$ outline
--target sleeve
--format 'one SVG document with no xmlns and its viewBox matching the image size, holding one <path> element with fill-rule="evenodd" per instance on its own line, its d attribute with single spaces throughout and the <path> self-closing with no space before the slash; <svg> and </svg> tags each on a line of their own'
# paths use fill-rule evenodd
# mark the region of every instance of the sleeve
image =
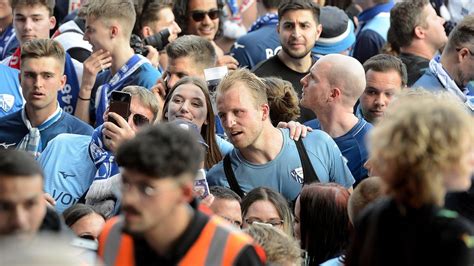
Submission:
<svg viewBox="0 0 474 266">
<path fill-rule="evenodd" d="M 372 30 L 366 30 L 361 32 L 359 36 L 357 37 L 353 52 L 353 57 L 355 58 L 362 64 L 368 59 L 373 56 L 379 54 L 380 50 L 386 42 L 381 35 L 376 32 Z"/>
<path fill-rule="evenodd" d="M 472 224 L 463 219 L 452 220 L 450 228 L 447 232 L 442 235 L 443 250 L 445 251 L 446 258 L 446 262 L 449 262 L 449 264 L 455 266 L 470 265 L 474 265 L 474 232 Z"/>
<path fill-rule="evenodd" d="M 355 182 L 355 180 L 347 165 L 347 161 L 342 154 L 339 148 L 332 138 L 324 132 L 325 137 L 320 137 L 318 141 L 325 141 L 327 158 L 325 158 L 325 162 L 328 167 L 329 175 L 329 182 L 334 182 L 339 184 L 347 188 L 351 187 Z"/>
<path fill-rule="evenodd" d="M 231 152 L 233 150 L 234 146 L 229 142 L 220 137 L 221 136 L 216 135 L 216 142 L 218 146 L 220 153 L 221 151 L 222 156 L 224 156 Z"/>
<path fill-rule="evenodd" d="M 235 262 L 234 263 L 235 266 L 241 266 L 260 265 L 265 265 L 265 261 L 260 258 L 256 251 L 254 247 L 250 245 L 249 245 L 243 249 L 238 256 Z"/>
<path fill-rule="evenodd" d="M 208 172 L 206 176 L 207 181 L 209 186 L 220 186 L 229 187 L 229 185 L 227 184 L 225 175 L 223 167 L 223 161 L 222 161 L 212 167 Z"/>
<path fill-rule="evenodd" d="M 246 67 L 250 68 L 254 66 L 254 65 L 253 61 L 248 52 L 244 44 L 241 44 L 237 42 L 235 42 L 230 53 L 230 55 L 234 57 L 239 63 L 239 67 L 242 68 Z"/>
</svg>

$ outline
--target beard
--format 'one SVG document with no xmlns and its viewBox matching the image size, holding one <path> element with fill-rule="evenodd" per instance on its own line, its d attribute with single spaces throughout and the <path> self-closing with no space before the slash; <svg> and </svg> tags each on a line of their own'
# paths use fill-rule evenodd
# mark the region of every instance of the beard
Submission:
<svg viewBox="0 0 474 266">
<path fill-rule="evenodd" d="M 302 59 L 308 55 L 311 51 L 311 49 L 305 51 L 299 52 L 294 52 L 286 47 L 287 46 L 282 45 L 282 50 L 290 57 L 294 59 Z"/>
</svg>

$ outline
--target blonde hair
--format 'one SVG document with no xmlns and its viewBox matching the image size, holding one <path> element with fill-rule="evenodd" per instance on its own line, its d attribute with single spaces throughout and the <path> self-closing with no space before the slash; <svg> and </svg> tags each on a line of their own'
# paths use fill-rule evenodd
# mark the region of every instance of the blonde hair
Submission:
<svg viewBox="0 0 474 266">
<path fill-rule="evenodd" d="M 133 2 L 130 0 L 89 0 L 81 11 L 87 17 L 91 17 L 107 21 L 113 19 L 117 20 L 123 28 L 124 33 L 124 37 L 130 38 L 136 19 L 136 14 Z"/>
<path fill-rule="evenodd" d="M 286 265 L 286 263 L 290 262 L 294 265 L 301 265 L 301 250 L 297 241 L 296 240 L 270 225 L 255 223 L 243 231 L 248 234 L 264 249 L 268 263 L 276 265 Z"/>
<path fill-rule="evenodd" d="M 461 175 L 467 175 L 469 170 L 464 168 L 461 162 L 467 149 L 472 149 L 474 144 L 474 118 L 466 111 L 462 105 L 450 97 L 441 97 L 434 95 L 410 93 L 412 94 L 402 95 L 387 109 L 384 119 L 372 131 L 370 135 L 370 148 L 373 165 L 386 183 L 388 194 L 403 203 L 414 207 L 418 207 L 424 204 L 431 204 L 442 205 L 445 193 L 443 181 L 447 174 L 455 169 Z"/>
<path fill-rule="evenodd" d="M 131 94 L 133 96 L 137 96 L 139 100 L 141 105 L 149 109 L 153 114 L 153 122 L 155 121 L 157 117 L 160 110 L 160 106 L 158 101 L 155 95 L 150 91 L 144 87 L 140 86 L 132 85 L 130 85 L 123 88 L 121 92 L 126 92 Z"/>
<path fill-rule="evenodd" d="M 60 43 L 54 40 L 48 39 L 33 39 L 26 42 L 21 46 L 21 60 L 25 61 L 30 58 L 34 58 L 51 57 L 57 60 L 59 65 L 62 73 L 64 71 L 65 59 L 65 53 L 64 49 Z"/>
<path fill-rule="evenodd" d="M 253 97 L 255 106 L 258 106 L 262 104 L 268 104 L 267 94 L 266 90 L 266 86 L 264 82 L 258 77 L 247 69 L 243 68 L 244 69 L 238 69 L 230 72 L 224 77 L 220 83 L 217 88 L 217 95 L 223 94 L 231 88 L 235 86 L 239 83 L 243 84 Z"/>
</svg>

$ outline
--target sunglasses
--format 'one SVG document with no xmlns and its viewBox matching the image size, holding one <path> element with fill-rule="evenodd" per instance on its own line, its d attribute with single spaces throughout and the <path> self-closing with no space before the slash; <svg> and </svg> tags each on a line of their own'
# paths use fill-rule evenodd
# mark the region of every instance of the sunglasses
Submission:
<svg viewBox="0 0 474 266">
<path fill-rule="evenodd" d="M 191 18 L 196 22 L 200 22 L 204 20 L 206 15 L 208 15 L 211 20 L 217 19 L 218 18 L 220 14 L 220 10 L 218 9 L 211 9 L 208 11 L 196 10 L 190 12 Z"/>
<path fill-rule="evenodd" d="M 150 124 L 150 120 L 146 117 L 144 115 L 138 114 L 134 114 L 132 118 L 135 125 L 138 127 L 144 126 Z"/>
</svg>

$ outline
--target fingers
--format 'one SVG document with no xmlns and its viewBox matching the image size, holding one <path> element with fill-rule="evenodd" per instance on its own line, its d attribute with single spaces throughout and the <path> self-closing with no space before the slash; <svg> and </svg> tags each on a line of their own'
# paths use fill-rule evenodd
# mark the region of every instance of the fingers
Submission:
<svg viewBox="0 0 474 266">
<path fill-rule="evenodd" d="M 148 50 L 147 59 L 149 59 L 152 65 L 156 68 L 158 67 L 159 63 L 159 52 L 152 46 L 149 45 L 145 46 L 147 49 Z"/>
<path fill-rule="evenodd" d="M 228 66 L 226 67 L 230 70 L 234 70 L 238 68 L 239 63 L 236 59 L 229 55 L 225 55 L 218 58 L 217 66 Z"/>
<path fill-rule="evenodd" d="M 111 123 L 106 124 L 108 125 L 104 125 L 104 128 L 106 128 L 109 130 L 116 132 L 122 128 L 125 129 L 130 127 L 128 123 L 123 117 L 118 114 L 113 112 L 109 112 L 108 117 L 114 119 L 116 123 L 117 124 Z"/>
<path fill-rule="evenodd" d="M 47 204 L 51 206 L 52 207 L 56 205 L 56 201 L 54 199 L 50 194 L 46 193 L 44 193 L 44 199 L 46 200 Z"/>
<path fill-rule="evenodd" d="M 151 89 L 151 90 L 154 94 L 158 96 L 163 100 L 165 99 L 166 95 L 166 91 L 165 87 L 164 82 L 161 78 Z"/>
<path fill-rule="evenodd" d="M 84 68 L 89 72 L 92 74 L 96 74 L 100 71 L 106 69 L 110 67 L 112 63 L 112 58 L 109 52 L 101 49 L 93 53 L 88 59 L 84 61 Z"/>
</svg>

